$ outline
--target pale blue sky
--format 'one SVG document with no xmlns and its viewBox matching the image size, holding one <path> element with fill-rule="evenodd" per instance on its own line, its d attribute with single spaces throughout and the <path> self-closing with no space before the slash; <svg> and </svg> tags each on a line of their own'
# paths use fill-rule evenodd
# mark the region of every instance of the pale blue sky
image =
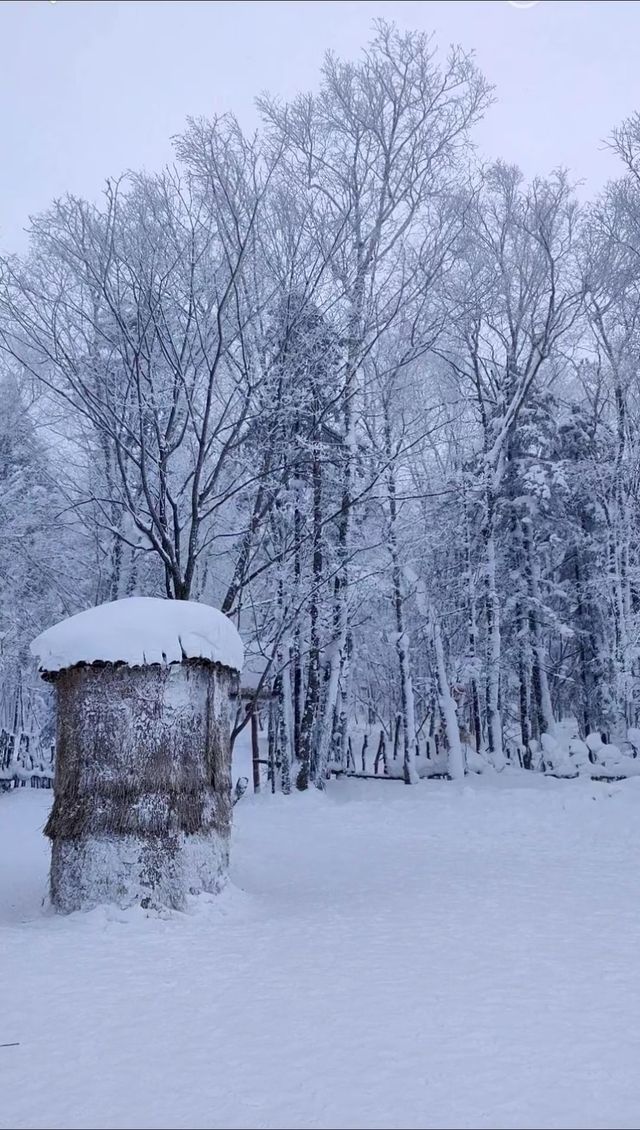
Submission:
<svg viewBox="0 0 640 1130">
<path fill-rule="evenodd" d="M 496 88 L 497 102 L 476 134 L 482 152 L 519 163 L 527 174 L 544 173 L 563 163 L 594 192 L 617 168 L 612 156 L 602 149 L 602 140 L 621 119 L 640 106 L 640 2 L 542 0 L 529 10 L 518 10 L 505 0 L 360 2 L 303 0 L 247 2 L 71 0 L 7 2 L 0 5 L 0 243 L 5 249 L 22 248 L 28 215 L 45 207 L 53 196 L 68 190 L 95 198 L 105 177 L 131 167 L 156 168 L 171 156 L 170 136 L 181 130 L 186 116 L 233 110 L 247 126 L 255 122 L 253 96 L 266 89 L 287 96 L 315 84 L 322 55 L 328 47 L 352 58 L 368 38 L 373 18 L 384 15 L 402 26 L 432 30 L 443 47 L 453 40 L 476 50 L 479 65 Z"/>
</svg>

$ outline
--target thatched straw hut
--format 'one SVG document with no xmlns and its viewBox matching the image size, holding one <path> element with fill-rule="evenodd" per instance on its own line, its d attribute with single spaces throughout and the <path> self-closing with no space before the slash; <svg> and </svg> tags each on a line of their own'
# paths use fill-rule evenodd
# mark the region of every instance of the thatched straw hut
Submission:
<svg viewBox="0 0 640 1130">
<path fill-rule="evenodd" d="M 89 609 L 47 630 L 31 645 L 43 676 L 54 683 L 57 703 L 57 734 L 53 808 L 44 832 L 52 841 L 50 884 L 52 904 L 64 912 L 103 904 L 183 907 L 189 893 L 218 891 L 227 873 L 232 804 L 229 739 L 229 693 L 243 660 L 242 643 L 232 623 L 216 609 L 194 603 L 134 597 Z"/>
</svg>

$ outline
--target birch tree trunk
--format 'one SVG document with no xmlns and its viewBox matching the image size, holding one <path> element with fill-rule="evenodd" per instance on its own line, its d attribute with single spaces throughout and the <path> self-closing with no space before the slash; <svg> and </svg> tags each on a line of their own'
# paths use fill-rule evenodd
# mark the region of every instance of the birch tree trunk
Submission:
<svg viewBox="0 0 640 1130">
<path fill-rule="evenodd" d="M 341 654 L 345 641 L 337 639 L 331 645 L 329 657 L 329 673 L 325 698 L 323 704 L 323 723 L 320 736 L 314 782 L 317 788 L 323 790 L 326 786 L 329 760 L 334 732 L 334 721 L 338 696 L 341 664 Z"/>
<path fill-rule="evenodd" d="M 465 759 L 460 738 L 460 732 L 455 701 L 452 696 L 446 670 L 441 632 L 438 620 L 432 611 L 430 620 L 429 631 L 432 653 L 432 658 L 437 680 L 438 698 L 440 708 L 445 727 L 448 749 L 448 770 L 451 780 L 459 780 L 464 778 L 465 772 Z"/>
<path fill-rule="evenodd" d="M 384 423 L 385 452 L 388 465 L 387 482 L 388 508 L 388 543 L 392 569 L 392 587 L 396 634 L 396 648 L 400 680 L 403 742 L 403 769 L 405 785 L 417 783 L 418 777 L 415 761 L 416 745 L 415 708 L 408 636 L 404 611 L 403 581 L 398 542 L 398 516 L 396 478 L 392 447 L 389 402 L 385 398 L 384 407 L 385 418 Z"/>
</svg>

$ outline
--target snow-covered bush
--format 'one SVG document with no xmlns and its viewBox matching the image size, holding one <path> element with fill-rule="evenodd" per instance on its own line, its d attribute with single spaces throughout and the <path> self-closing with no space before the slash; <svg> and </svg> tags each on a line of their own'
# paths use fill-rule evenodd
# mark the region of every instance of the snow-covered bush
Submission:
<svg viewBox="0 0 640 1130">
<path fill-rule="evenodd" d="M 541 736 L 543 770 L 558 776 L 572 777 L 580 774 L 594 777 L 601 776 L 624 776 L 635 774 L 636 744 L 640 738 L 640 732 L 632 729 L 628 733 L 626 742 L 622 748 L 605 740 L 602 734 L 592 730 L 583 740 L 580 736 L 576 718 L 565 718 Z"/>
</svg>

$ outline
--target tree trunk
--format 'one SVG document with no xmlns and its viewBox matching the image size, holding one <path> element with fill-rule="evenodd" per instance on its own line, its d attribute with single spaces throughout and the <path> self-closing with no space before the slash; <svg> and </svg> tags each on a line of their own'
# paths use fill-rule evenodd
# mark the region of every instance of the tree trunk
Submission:
<svg viewBox="0 0 640 1130">
<path fill-rule="evenodd" d="M 465 777 L 465 758 L 461 743 L 456 704 L 451 694 L 445 666 L 444 653 L 440 628 L 437 618 L 431 613 L 429 630 L 434 667 L 437 681 L 439 705 L 444 722 L 449 752 L 448 761 L 448 767 L 449 775 L 452 780 L 459 780 Z"/>
<path fill-rule="evenodd" d="M 322 530 L 323 514 L 322 469 L 317 444 L 314 451 L 312 472 L 313 494 L 313 544 L 311 590 L 309 604 L 309 653 L 306 692 L 300 727 L 300 748 L 299 755 L 300 767 L 296 783 L 298 788 L 302 790 L 308 787 L 310 779 L 315 777 L 317 759 L 318 723 L 320 708 L 320 647 L 319 626 L 320 604 L 323 564 Z"/>
<path fill-rule="evenodd" d="M 487 662 L 486 677 L 486 693 L 489 748 L 496 766 L 501 768 L 504 762 L 502 723 L 500 713 L 500 678 L 501 656 L 500 601 L 496 583 L 496 559 L 493 504 L 490 505 L 485 532 L 486 569 Z"/>
<path fill-rule="evenodd" d="M 546 668 L 546 658 L 540 622 L 540 607 L 541 603 L 539 575 L 539 568 L 534 546 L 530 520 L 526 517 L 522 522 L 523 538 L 525 557 L 525 571 L 527 582 L 529 601 L 529 622 L 533 651 L 533 684 L 539 718 L 539 730 L 549 732 L 555 724 Z"/>
</svg>

